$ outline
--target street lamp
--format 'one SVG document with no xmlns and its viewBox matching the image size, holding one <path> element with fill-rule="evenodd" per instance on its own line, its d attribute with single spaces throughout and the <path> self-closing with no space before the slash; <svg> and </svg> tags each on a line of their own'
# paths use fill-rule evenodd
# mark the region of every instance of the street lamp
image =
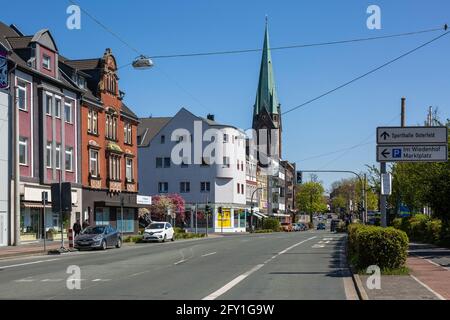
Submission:
<svg viewBox="0 0 450 320">
<path fill-rule="evenodd" d="M 154 64 L 152 60 L 150 58 L 143 55 L 142 55 L 138 57 L 132 62 L 133 69 L 134 68 L 138 70 L 145 70 L 150 68 L 154 66 Z"/>
</svg>

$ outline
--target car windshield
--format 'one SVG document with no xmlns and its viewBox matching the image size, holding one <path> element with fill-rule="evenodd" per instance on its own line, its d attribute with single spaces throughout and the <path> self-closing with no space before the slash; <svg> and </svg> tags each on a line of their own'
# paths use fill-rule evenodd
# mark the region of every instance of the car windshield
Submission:
<svg viewBox="0 0 450 320">
<path fill-rule="evenodd" d="M 151 229 L 164 229 L 165 225 L 164 223 L 153 223 L 151 224 L 146 228 Z"/>
<path fill-rule="evenodd" d="M 98 226 L 96 227 L 90 227 L 86 228 L 83 232 L 83 234 L 103 234 L 105 230 L 106 227 L 102 226 Z"/>
</svg>

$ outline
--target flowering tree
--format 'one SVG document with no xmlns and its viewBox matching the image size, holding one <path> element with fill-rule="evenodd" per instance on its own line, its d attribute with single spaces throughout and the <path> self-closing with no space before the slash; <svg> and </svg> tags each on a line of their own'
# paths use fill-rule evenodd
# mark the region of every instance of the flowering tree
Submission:
<svg viewBox="0 0 450 320">
<path fill-rule="evenodd" d="M 170 212 L 171 218 L 175 218 L 177 223 L 183 223 L 185 219 L 185 201 L 180 195 L 176 194 L 170 194 L 172 195 L 153 196 L 153 203 L 151 207 L 151 214 L 152 220 L 161 221 L 166 221 L 168 215 Z"/>
</svg>

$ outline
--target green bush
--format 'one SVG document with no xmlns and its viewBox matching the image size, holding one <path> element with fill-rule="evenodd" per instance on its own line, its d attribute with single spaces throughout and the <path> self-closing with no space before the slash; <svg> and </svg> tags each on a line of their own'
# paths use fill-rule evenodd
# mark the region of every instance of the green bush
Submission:
<svg viewBox="0 0 450 320">
<path fill-rule="evenodd" d="M 174 231 L 176 234 L 179 233 L 186 233 L 186 230 L 182 228 L 176 227 L 175 226 Z"/>
<path fill-rule="evenodd" d="M 126 243 L 137 243 L 142 241 L 143 237 L 142 235 L 138 235 L 136 236 L 127 236 L 123 238 L 123 242 Z"/>
<path fill-rule="evenodd" d="M 353 224 L 348 227 L 349 233 L 349 254 L 351 263 L 358 269 L 365 269 L 371 265 L 376 265 L 383 270 L 388 270 L 404 268 L 406 263 L 409 240 L 405 232 L 392 228 L 386 228 Z"/>
<path fill-rule="evenodd" d="M 175 240 L 182 239 L 190 239 L 199 238 L 203 238 L 207 235 L 203 234 L 198 234 L 192 233 L 182 232 L 180 233 L 175 233 L 174 238 L 175 236 Z"/>
<path fill-rule="evenodd" d="M 425 229 L 425 236 L 424 238 L 425 242 L 436 244 L 440 244 L 441 243 L 441 239 L 442 233 L 443 228 L 441 220 L 434 219 L 436 220 L 430 220 L 426 222 Z"/>
<path fill-rule="evenodd" d="M 273 233 L 273 230 L 269 229 L 265 230 L 257 230 L 253 233 L 261 234 L 266 233 Z"/>
<path fill-rule="evenodd" d="M 267 218 L 269 219 L 265 219 L 263 225 L 263 229 L 268 230 L 270 229 L 271 230 L 275 232 L 276 232 L 280 231 L 281 227 L 280 222 L 278 219 L 272 218 Z"/>
<path fill-rule="evenodd" d="M 407 233 L 409 238 L 414 241 L 424 242 L 434 244 L 444 244 L 445 242 L 444 240 L 445 234 L 443 226 L 441 220 L 435 219 L 431 220 L 428 216 L 421 214 L 417 214 L 412 217 L 408 218 L 398 218 L 394 220 L 392 224 L 394 228 L 401 230 Z"/>
<path fill-rule="evenodd" d="M 344 221 L 340 221 L 336 227 L 336 232 L 341 233 L 343 233 L 347 232 L 347 228 L 348 230 L 346 223 Z"/>
</svg>

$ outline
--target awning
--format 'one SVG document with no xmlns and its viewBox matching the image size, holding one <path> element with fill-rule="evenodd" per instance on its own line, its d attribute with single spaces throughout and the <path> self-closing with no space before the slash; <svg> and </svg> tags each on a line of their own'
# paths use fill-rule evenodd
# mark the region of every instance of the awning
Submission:
<svg viewBox="0 0 450 320">
<path fill-rule="evenodd" d="M 23 202 L 22 200 L 21 205 L 21 207 L 28 208 L 36 209 L 40 209 L 44 208 L 43 204 L 42 203 L 34 202 Z M 48 204 L 44 207 L 46 208 L 52 208 L 51 204 Z"/>
<path fill-rule="evenodd" d="M 253 215 L 259 219 L 264 219 L 268 218 L 268 216 L 262 213 L 258 212 L 253 212 Z"/>
<path fill-rule="evenodd" d="M 96 207 L 121 207 L 121 206 L 120 202 L 108 201 L 99 201 L 94 203 Z M 124 208 L 139 208 L 142 206 L 135 204 L 137 203 L 124 203 Z"/>
</svg>

